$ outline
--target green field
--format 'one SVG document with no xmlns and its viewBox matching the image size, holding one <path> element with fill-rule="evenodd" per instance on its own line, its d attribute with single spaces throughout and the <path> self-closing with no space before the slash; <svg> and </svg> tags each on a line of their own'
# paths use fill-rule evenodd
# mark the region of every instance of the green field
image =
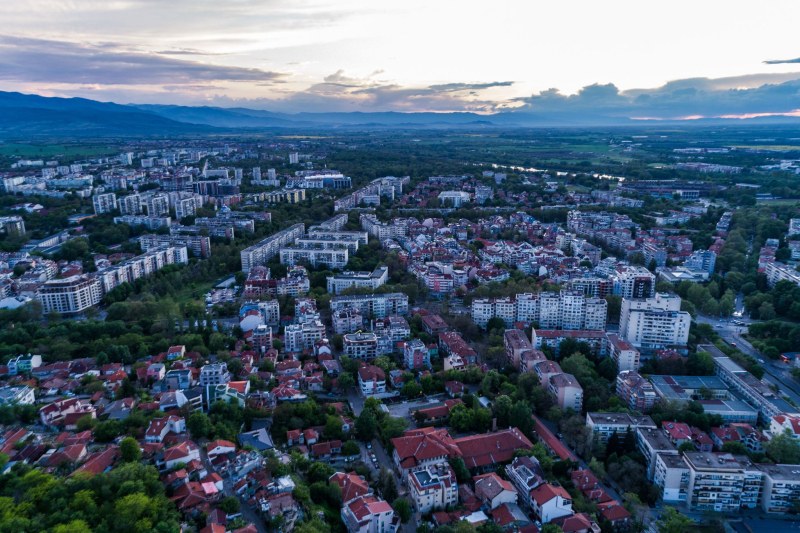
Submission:
<svg viewBox="0 0 800 533">
<path fill-rule="evenodd" d="M 0 142 L 0 156 L 40 157 L 44 158 L 59 157 L 67 157 L 92 156 L 115 153 L 117 149 L 107 145 L 77 144 L 40 144 L 18 143 L 6 143 Z"/>
</svg>

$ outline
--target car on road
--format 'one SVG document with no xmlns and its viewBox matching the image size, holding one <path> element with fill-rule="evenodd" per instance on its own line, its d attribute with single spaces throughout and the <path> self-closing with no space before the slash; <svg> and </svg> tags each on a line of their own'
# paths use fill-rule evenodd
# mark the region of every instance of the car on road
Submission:
<svg viewBox="0 0 800 533">
<path fill-rule="evenodd" d="M 759 357 L 758 362 L 761 364 L 765 364 L 765 360 L 760 358 Z"/>
<path fill-rule="evenodd" d="M 367 443 L 366 445 L 366 449 L 370 450 L 371 448 L 372 450 L 372 445 L 371 443 Z"/>
</svg>

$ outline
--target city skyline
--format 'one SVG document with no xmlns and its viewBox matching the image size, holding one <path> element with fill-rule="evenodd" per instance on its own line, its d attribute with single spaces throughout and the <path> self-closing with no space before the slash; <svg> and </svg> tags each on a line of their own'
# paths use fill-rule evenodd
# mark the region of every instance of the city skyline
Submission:
<svg viewBox="0 0 800 533">
<path fill-rule="evenodd" d="M 331 2 L 243 1 L 222 3 L 176 1 L 164 4 L 147 0 L 92 1 L 33 0 L 0 8 L 7 28 L 0 37 L 0 90 L 118 102 L 245 107 L 287 112 L 356 111 L 468 111 L 488 113 L 512 110 L 560 114 L 599 108 L 636 119 L 800 115 L 800 64 L 791 26 L 800 8 L 793 2 L 773 2 L 766 8 L 746 2 L 673 2 L 660 8 L 635 2 L 617 2 L 612 6 L 587 2 L 539 2 L 534 5 L 439 2 L 432 6 L 418 1 L 376 5 L 358 1 Z"/>
</svg>

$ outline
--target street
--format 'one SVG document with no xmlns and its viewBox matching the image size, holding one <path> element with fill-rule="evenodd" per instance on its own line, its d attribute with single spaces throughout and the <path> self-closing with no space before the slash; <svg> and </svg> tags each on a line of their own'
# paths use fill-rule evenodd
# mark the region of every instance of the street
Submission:
<svg viewBox="0 0 800 533">
<path fill-rule="evenodd" d="M 240 511 L 244 520 L 254 524 L 259 533 L 267 533 L 267 527 L 260 514 L 251 508 L 244 498 L 237 495 L 233 490 L 233 484 L 228 477 L 223 477 L 223 491 L 225 496 L 232 496 L 237 498 L 240 502 Z M 200 457 L 208 473 L 215 473 L 216 470 L 208 457 L 205 447 L 200 447 Z"/>
<path fill-rule="evenodd" d="M 730 321 L 722 321 L 716 318 L 699 315 L 695 320 L 699 323 L 710 324 L 726 343 L 736 348 L 743 353 L 757 360 L 764 369 L 766 374 L 764 380 L 779 389 L 780 393 L 792 400 L 796 404 L 800 405 L 800 385 L 791 374 L 791 365 L 765 358 L 762 354 L 751 345 L 742 335 L 748 331 L 748 325 L 755 322 L 747 318 L 742 318 L 738 320 L 747 324 L 743 326 L 734 324 Z"/>
</svg>

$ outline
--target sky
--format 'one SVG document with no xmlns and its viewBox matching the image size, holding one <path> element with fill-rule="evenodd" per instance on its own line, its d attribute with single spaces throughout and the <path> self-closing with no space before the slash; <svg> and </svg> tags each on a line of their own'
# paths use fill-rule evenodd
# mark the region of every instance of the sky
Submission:
<svg viewBox="0 0 800 533">
<path fill-rule="evenodd" d="M 606 0 L 14 0 L 0 3 L 0 90 L 55 96 L 80 96 L 104 101 L 258 108 L 284 112 L 321 111 L 468 111 L 487 113 L 507 110 L 541 112 L 583 112 L 600 107 L 638 118 L 795 113 L 800 107 L 800 40 L 796 39 L 800 7 L 798 0 Z"/>
</svg>

